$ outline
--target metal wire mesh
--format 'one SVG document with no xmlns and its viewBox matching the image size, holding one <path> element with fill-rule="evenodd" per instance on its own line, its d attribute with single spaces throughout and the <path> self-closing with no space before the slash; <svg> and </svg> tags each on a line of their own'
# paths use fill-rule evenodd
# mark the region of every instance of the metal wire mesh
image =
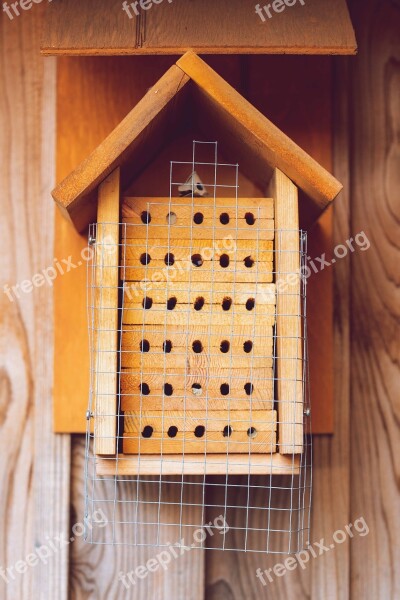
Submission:
<svg viewBox="0 0 400 600">
<path fill-rule="evenodd" d="M 90 543 L 169 547 L 177 542 L 200 548 L 288 554 L 298 552 L 308 543 L 310 522 L 311 465 L 305 277 L 307 242 L 305 231 L 275 229 L 272 203 L 239 198 L 239 165 L 218 163 L 217 142 L 193 142 L 192 162 L 171 162 L 169 199 L 139 199 L 124 208 L 117 241 L 112 237 L 116 223 L 98 223 L 91 226 L 88 238 L 93 250 L 88 269 L 88 309 L 91 367 L 85 470 L 85 500 L 87 517 L 101 508 L 108 524 L 87 527 L 86 538 Z M 201 173 L 208 196 L 197 197 L 194 185 L 191 195 L 180 200 L 178 190 L 185 182 L 188 170 Z M 118 306 L 110 304 L 109 270 L 118 271 Z M 287 272 L 281 268 L 286 264 L 298 266 Z M 110 267 L 109 256 L 115 256 L 114 267 Z"/>
</svg>

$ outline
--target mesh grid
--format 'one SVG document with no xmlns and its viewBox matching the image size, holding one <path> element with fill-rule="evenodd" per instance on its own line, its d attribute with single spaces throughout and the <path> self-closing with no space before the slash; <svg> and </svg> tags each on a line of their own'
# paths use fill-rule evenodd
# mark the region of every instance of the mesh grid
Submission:
<svg viewBox="0 0 400 600">
<path fill-rule="evenodd" d="M 169 199 L 142 199 L 142 205 L 125 208 L 116 243 L 112 236 L 116 223 L 98 223 L 91 226 L 89 236 L 94 250 L 88 268 L 88 312 L 91 355 L 91 385 L 89 402 L 85 470 L 86 516 L 101 508 L 108 524 L 87 528 L 86 538 L 90 543 L 165 547 L 180 541 L 193 547 L 287 554 L 298 552 L 308 544 L 310 516 L 311 466 L 305 279 L 300 276 L 306 267 L 307 241 L 305 231 L 277 230 L 267 204 L 239 198 L 238 166 L 218 162 L 217 143 L 193 142 L 192 162 L 171 162 Z M 109 305 L 108 287 L 104 283 L 109 254 L 116 256 L 119 285 L 115 332 L 101 316 L 116 309 Z M 190 197 L 179 199 L 178 188 L 185 183 L 188 169 L 201 173 L 209 196 L 197 198 L 194 186 Z M 280 355 L 290 335 L 279 327 L 283 317 L 294 319 L 298 327 L 289 334 L 296 339 L 294 355 Z M 284 253 L 296 254 L 298 268 L 294 271 L 281 271 Z M 100 453 L 102 437 L 114 443 L 115 453 Z M 109 395 L 111 410 L 99 412 L 100 399 Z M 108 347 L 100 342 L 115 333 L 116 346 Z M 279 366 L 285 362 L 295 365 L 293 376 Z M 284 245 L 295 234 L 296 248 Z M 288 388 L 294 391 L 283 399 L 281 390 Z M 287 315 L 285 306 L 297 307 Z M 110 377 L 115 394 L 109 392 Z M 115 363 L 106 359 L 115 355 Z"/>
</svg>

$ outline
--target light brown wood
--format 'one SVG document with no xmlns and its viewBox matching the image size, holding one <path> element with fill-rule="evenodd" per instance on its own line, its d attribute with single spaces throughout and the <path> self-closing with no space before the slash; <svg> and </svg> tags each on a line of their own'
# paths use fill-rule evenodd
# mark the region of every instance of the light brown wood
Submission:
<svg viewBox="0 0 400 600">
<path fill-rule="evenodd" d="M 116 432 L 118 349 L 118 292 L 119 238 L 120 186 L 120 171 L 118 167 L 104 181 L 99 187 L 98 200 L 98 207 L 94 263 L 95 288 L 94 293 L 94 330 L 93 334 L 94 352 L 94 438 L 95 454 L 113 455 L 116 451 Z"/>
<path fill-rule="evenodd" d="M 271 184 L 275 207 L 275 218 L 277 233 L 275 241 L 276 255 L 276 287 L 277 291 L 276 310 L 277 360 L 277 394 L 279 418 L 279 450 L 281 454 L 300 453 L 303 447 L 303 364 L 302 341 L 303 337 L 301 315 L 300 288 L 300 253 L 298 203 L 298 190 L 283 173 L 276 169 Z M 294 275 L 294 281 L 288 279 Z"/>
<path fill-rule="evenodd" d="M 222 473 L 232 475 L 237 474 L 272 475 L 295 475 L 299 473 L 299 457 L 290 458 L 276 453 L 266 457 L 261 455 L 252 457 L 251 464 L 243 455 L 231 454 L 226 454 L 206 456 L 197 454 L 185 454 L 183 461 L 181 456 L 170 455 L 161 459 L 159 455 L 149 455 L 140 457 L 119 455 L 117 460 L 112 458 L 96 458 L 96 474 L 104 476 L 112 476 L 116 474 L 120 476 L 133 475 L 170 475 L 218 475 Z"/>
<path fill-rule="evenodd" d="M 0 77 L 1 83 L 0 122 L 1 139 L 0 184 L 0 207 L 2 226 L 0 241 L 0 329 L 0 514 L 1 530 L 0 563 L 1 567 L 0 596 L 3 600 L 40 597 L 68 600 L 68 565 L 69 547 L 54 540 L 69 538 L 70 514 L 70 435 L 54 435 L 52 428 L 53 354 L 53 288 L 44 282 L 39 286 L 33 285 L 27 293 L 17 286 L 17 294 L 6 295 L 4 286 L 27 285 L 34 275 L 54 264 L 54 209 L 49 203 L 50 192 L 55 180 L 55 111 L 56 65 L 53 60 L 42 61 L 38 54 L 42 7 L 36 5 L 29 14 L 22 15 L 11 22 L 3 11 L 0 20 Z M 38 559 L 37 550 L 43 549 L 50 541 L 55 541 L 56 552 L 49 550 L 47 563 Z"/>
<path fill-rule="evenodd" d="M 214 116 L 212 122 L 219 120 L 235 146 L 238 162 L 245 171 L 248 163 L 254 161 L 257 165 L 263 162 L 273 168 L 278 168 L 294 181 L 314 202 L 314 208 L 309 217 L 309 224 L 324 210 L 337 195 L 342 187 L 339 182 L 256 109 L 237 92 L 221 77 L 193 52 L 188 52 L 178 60 L 177 65 L 195 82 L 205 108 Z M 254 173 L 254 167 L 250 166 L 250 172 Z"/>
<path fill-rule="evenodd" d="M 64 0 L 61 4 L 49 5 L 41 48 L 44 54 L 178 54 L 192 48 L 201 53 L 220 53 L 347 54 L 355 54 L 356 43 L 345 0 L 338 0 L 333 4 L 327 0 L 309 0 L 304 4 L 288 5 L 283 14 L 271 12 L 271 19 L 264 13 L 264 21 L 256 14 L 253 0 L 223 0 L 205 5 L 201 0 L 192 0 L 188 6 L 166 1 L 148 5 L 148 10 L 144 11 L 139 8 L 139 16 L 130 8 L 130 17 L 122 9 L 122 2 L 111 3 L 104 0 L 87 0 L 83 6 L 75 0 Z"/>
<path fill-rule="evenodd" d="M 143 353 L 138 350 L 133 352 L 125 350 L 121 352 L 121 366 L 123 369 L 138 370 L 143 370 L 143 372 L 150 372 L 160 368 L 164 363 L 166 372 L 176 372 L 176 368 L 180 371 L 186 368 L 191 372 L 201 371 L 210 368 L 235 370 L 239 368 L 255 369 L 259 369 L 267 367 L 272 367 L 273 359 L 273 340 L 272 337 L 265 341 L 260 351 L 262 355 L 256 358 L 250 354 L 241 353 L 235 356 L 228 353 L 221 353 L 219 349 L 215 348 L 210 351 L 204 348 L 201 353 L 195 353 L 190 345 L 179 349 L 175 349 L 175 353 L 164 353 L 161 348 L 159 352 Z"/>
<path fill-rule="evenodd" d="M 268 454 L 275 452 L 276 438 L 276 411 L 242 411 L 232 410 L 228 412 L 222 411 L 189 411 L 185 410 L 172 412 L 167 410 L 161 411 L 148 411 L 126 412 L 124 416 L 124 431 L 123 448 L 124 454 L 156 454 L 217 453 L 261 453 Z"/>
<path fill-rule="evenodd" d="M 51 193 L 65 216 L 71 219 L 78 231 L 84 230 L 90 222 L 95 220 L 96 203 L 91 194 L 104 179 L 117 167 L 122 166 L 121 175 L 122 187 L 126 186 L 126 177 L 130 179 L 142 169 L 145 164 L 155 155 L 172 131 L 176 131 L 178 125 L 172 116 L 178 112 L 180 93 L 189 79 L 178 67 L 172 66 L 159 81 L 147 93 L 143 98 L 118 125 L 106 139 L 82 162 L 80 166 L 61 182 Z M 129 174 L 124 168 L 128 159 L 132 162 L 129 167 Z M 171 112 L 171 100 L 173 100 L 174 112 Z"/>
</svg>

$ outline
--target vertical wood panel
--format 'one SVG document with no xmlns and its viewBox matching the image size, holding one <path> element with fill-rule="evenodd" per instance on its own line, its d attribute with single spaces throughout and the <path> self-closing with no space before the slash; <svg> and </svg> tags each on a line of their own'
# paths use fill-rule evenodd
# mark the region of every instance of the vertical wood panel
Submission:
<svg viewBox="0 0 400 600">
<path fill-rule="evenodd" d="M 352 255 L 352 298 L 351 331 L 352 336 L 351 401 L 351 518 L 365 517 L 370 529 L 368 536 L 353 541 L 351 545 L 351 599 L 400 598 L 400 574 L 399 567 L 400 545 L 399 477 L 400 473 L 399 414 L 399 323 L 400 311 L 398 298 L 400 279 L 399 261 L 400 189 L 400 6 L 399 1 L 381 0 L 352 0 L 351 7 L 358 34 L 360 53 L 352 62 L 351 196 L 352 200 L 352 233 L 365 231 L 371 243 L 370 250 Z"/>
<path fill-rule="evenodd" d="M 52 288 L 45 283 L 11 302 L 4 293 L 0 293 L 0 480 L 1 484 L 0 505 L 1 540 L 0 549 L 0 566 L 11 567 L 41 546 L 55 540 L 55 536 L 68 536 L 69 510 L 69 474 L 70 436 L 57 436 L 52 433 L 52 382 L 53 376 L 52 305 Z M 0 76 L 2 88 L 0 98 L 0 143 L 1 151 L 0 172 L 2 226 L 0 240 L 1 289 L 4 284 L 15 285 L 53 264 L 53 223 L 54 213 L 50 193 L 54 183 L 55 109 L 55 61 L 42 61 L 38 54 L 40 19 L 40 8 L 35 5 L 31 12 L 11 21 L 2 13 L 0 20 Z M 51 551 L 46 565 L 41 562 L 23 573 L 10 575 L 8 584 L 0 578 L 0 597 L 5 600 L 20 598 L 67 598 L 68 546 L 63 546 L 55 552 Z"/>
</svg>

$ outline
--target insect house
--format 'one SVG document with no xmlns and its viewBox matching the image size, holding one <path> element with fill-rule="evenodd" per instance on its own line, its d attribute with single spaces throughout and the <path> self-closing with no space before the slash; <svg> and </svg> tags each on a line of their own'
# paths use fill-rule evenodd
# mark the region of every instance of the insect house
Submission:
<svg viewBox="0 0 400 600">
<path fill-rule="evenodd" d="M 205 509 L 227 524 L 222 535 L 210 536 L 198 546 L 224 549 L 283 553 L 299 551 L 308 541 L 311 484 L 306 309 L 306 286 L 302 274 L 306 268 L 307 228 L 341 191 L 340 183 L 259 112 L 193 52 L 188 52 L 173 65 L 107 138 L 53 191 L 54 199 L 79 232 L 89 229 L 88 310 L 91 363 L 86 460 L 86 504 L 91 512 L 101 505 L 109 526 L 88 531 L 88 542 L 166 546 L 164 524 L 175 525 L 178 537 L 205 524 Z M 130 193 L 131 186 L 169 143 L 174 150 L 155 176 L 166 192 L 155 197 L 149 180 L 148 193 Z M 159 506 L 157 523 L 147 523 L 142 508 L 149 501 Z M 195 486 L 202 488 L 202 505 L 188 516 Z M 241 187 L 242 174 L 264 192 L 256 195 Z M 254 490 L 263 488 L 263 504 L 255 507 Z M 169 506 L 180 506 L 179 518 L 171 523 Z M 118 507 L 129 502 L 129 519 L 121 518 Z M 262 546 L 252 532 L 265 530 Z M 208 488 L 214 487 L 213 502 L 208 501 Z"/>
</svg>

